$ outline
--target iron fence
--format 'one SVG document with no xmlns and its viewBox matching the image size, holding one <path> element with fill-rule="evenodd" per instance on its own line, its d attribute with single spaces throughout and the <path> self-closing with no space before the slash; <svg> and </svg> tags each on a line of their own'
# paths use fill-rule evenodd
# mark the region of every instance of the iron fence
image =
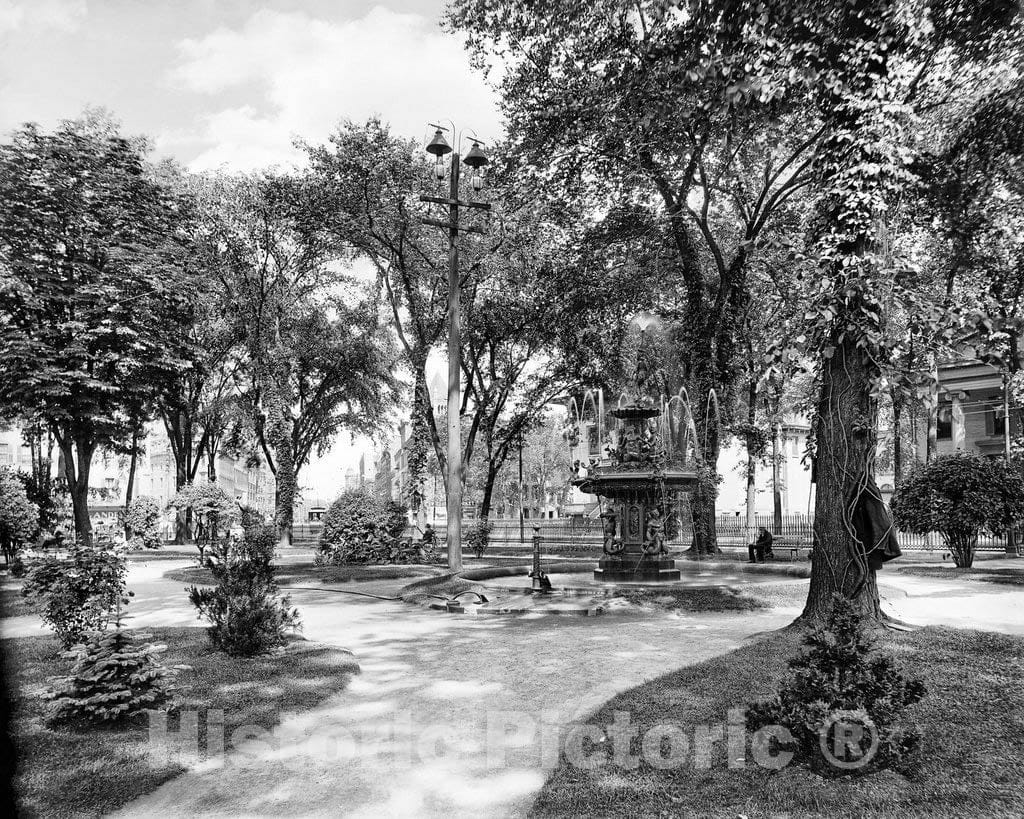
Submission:
<svg viewBox="0 0 1024 819">
<path fill-rule="evenodd" d="M 574 518 L 528 519 L 524 521 L 521 538 L 519 519 L 491 519 L 490 543 L 495 546 L 530 545 L 534 526 L 539 528 L 546 552 L 600 551 L 603 542 L 601 522 L 598 518 Z M 718 545 L 728 547 L 742 547 L 756 539 L 757 528 L 763 526 L 773 533 L 777 545 L 786 548 L 809 549 L 813 546 L 813 518 L 806 515 L 784 515 L 777 523 L 771 514 L 755 516 L 753 532 L 748 531 L 745 516 L 721 515 L 715 519 Z M 945 551 L 946 547 L 939 533 L 924 535 L 897 531 L 900 548 L 909 551 Z M 1006 551 L 1006 534 L 982 534 L 977 545 L 977 551 Z M 691 544 L 693 535 L 691 522 L 684 519 L 674 537 L 666 539 L 674 548 L 686 548 Z M 433 525 L 439 542 L 444 542 L 447 527 L 441 523 Z M 418 539 L 419 531 L 410 526 L 404 535 Z M 1016 538 L 1018 544 L 1024 542 L 1024 532 L 1018 530 Z"/>
<path fill-rule="evenodd" d="M 521 539 L 519 519 L 492 518 L 490 543 L 497 546 L 531 545 L 534 525 L 539 527 L 545 551 L 585 552 L 600 551 L 603 541 L 601 519 L 589 517 L 552 518 L 523 520 Z M 757 514 L 754 519 L 754 531 L 748 532 L 745 516 L 721 515 L 716 518 L 716 532 L 719 546 L 742 547 L 756 539 L 757 528 L 763 526 L 773 533 L 776 544 L 784 548 L 810 549 L 813 545 L 813 518 L 803 514 L 783 515 L 777 523 L 771 514 Z M 906 551 L 945 551 L 946 547 L 938 533 L 923 535 L 898 531 L 899 546 Z M 306 523 L 293 526 L 293 542 L 297 545 L 316 545 L 323 525 L 319 523 Z M 1007 545 L 1006 533 L 996 534 L 983 534 L 979 539 L 977 551 L 1005 552 Z M 677 548 L 689 547 L 693 536 L 691 520 L 680 515 L 681 523 L 674 537 L 668 539 L 668 543 Z M 445 524 L 433 524 L 439 543 L 443 543 L 446 535 Z M 408 526 L 404 536 L 419 540 L 420 533 L 414 526 Z M 1024 530 L 1017 529 L 1016 544 L 1024 544 Z"/>
</svg>

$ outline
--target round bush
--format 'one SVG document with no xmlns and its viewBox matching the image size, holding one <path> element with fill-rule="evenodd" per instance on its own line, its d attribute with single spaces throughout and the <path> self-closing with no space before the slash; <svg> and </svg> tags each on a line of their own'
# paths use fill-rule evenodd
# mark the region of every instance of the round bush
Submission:
<svg viewBox="0 0 1024 819">
<path fill-rule="evenodd" d="M 158 549 L 161 545 L 159 526 L 161 511 L 158 501 L 152 497 L 144 496 L 138 496 L 130 502 L 124 521 L 128 536 L 128 547 L 133 550 L 148 549 Z"/>
<path fill-rule="evenodd" d="M 411 542 L 404 542 L 401 536 L 406 526 L 406 506 L 362 490 L 349 490 L 334 501 L 325 513 L 319 548 L 321 562 L 334 564 L 363 563 L 416 563 L 420 555 Z"/>
<path fill-rule="evenodd" d="M 103 630 L 122 604 L 127 604 L 126 587 L 126 564 L 124 554 L 109 543 L 98 540 L 90 547 L 76 541 L 67 556 L 50 553 L 36 558 L 29 562 L 28 574 L 21 593 L 29 599 L 34 610 L 53 630 L 66 649 L 78 643 L 90 632 Z"/>
<path fill-rule="evenodd" d="M 0 547 L 7 563 L 14 561 L 20 548 L 30 543 L 39 528 L 39 511 L 37 506 L 29 500 L 24 484 L 12 470 L 0 467 Z"/>
<path fill-rule="evenodd" d="M 939 532 L 949 548 L 958 567 L 968 568 L 972 565 L 979 533 L 986 530 L 996 535 L 1024 517 L 1024 480 L 1017 465 L 971 453 L 959 451 L 934 458 L 930 463 L 916 465 L 898 486 L 892 500 L 891 507 L 896 525 L 904 530 L 925 535 L 933 531 Z"/>
</svg>

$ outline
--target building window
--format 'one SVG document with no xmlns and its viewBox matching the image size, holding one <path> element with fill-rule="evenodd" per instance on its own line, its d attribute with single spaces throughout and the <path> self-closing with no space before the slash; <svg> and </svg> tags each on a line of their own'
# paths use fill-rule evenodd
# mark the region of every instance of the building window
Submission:
<svg viewBox="0 0 1024 819">
<path fill-rule="evenodd" d="M 987 410 L 985 418 L 986 422 L 986 431 L 989 436 L 996 436 L 1003 437 L 1005 434 L 1005 417 L 1003 405 L 1001 403 L 991 407 Z"/>
<path fill-rule="evenodd" d="M 936 422 L 936 440 L 952 440 L 952 407 L 951 403 L 940 403 L 937 411 Z"/>
</svg>

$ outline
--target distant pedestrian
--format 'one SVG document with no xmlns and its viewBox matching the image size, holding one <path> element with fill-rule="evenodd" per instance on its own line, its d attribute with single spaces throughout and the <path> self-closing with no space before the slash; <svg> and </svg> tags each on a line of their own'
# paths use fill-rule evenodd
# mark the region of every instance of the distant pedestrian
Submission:
<svg viewBox="0 0 1024 819">
<path fill-rule="evenodd" d="M 426 523 L 422 535 L 422 543 L 424 548 L 432 548 L 436 542 L 436 533 L 430 523 Z"/>
<path fill-rule="evenodd" d="M 759 534 L 755 543 L 748 545 L 748 549 L 749 563 L 764 563 L 766 556 L 774 556 L 772 551 L 773 537 L 766 527 L 759 527 Z"/>
</svg>

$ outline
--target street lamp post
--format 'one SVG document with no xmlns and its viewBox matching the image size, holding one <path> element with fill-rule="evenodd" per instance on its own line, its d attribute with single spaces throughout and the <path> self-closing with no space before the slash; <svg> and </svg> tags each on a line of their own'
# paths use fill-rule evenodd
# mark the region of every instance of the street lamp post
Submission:
<svg viewBox="0 0 1024 819">
<path fill-rule="evenodd" d="M 1004 455 L 1006 463 L 1010 464 L 1011 454 L 1011 427 L 1009 385 L 1009 375 L 1005 372 L 1002 376 L 1003 423 Z M 1016 533 L 1012 522 L 1006 532 L 1005 552 L 1009 555 L 1016 556 L 1017 552 Z"/>
<path fill-rule="evenodd" d="M 525 542 L 524 527 L 524 507 L 523 462 L 523 436 L 520 432 L 518 452 L 518 472 L 519 494 L 519 519 L 520 543 Z"/>
<path fill-rule="evenodd" d="M 448 360 L 449 366 L 447 408 L 448 447 L 447 458 L 447 521 L 446 536 L 449 570 L 458 571 L 462 569 L 462 459 L 460 414 L 461 290 L 458 263 L 458 235 L 460 231 L 482 233 L 483 229 L 475 226 L 459 227 L 460 208 L 466 207 L 489 211 L 490 204 L 459 199 L 460 169 L 460 158 L 458 150 L 453 150 L 443 135 L 445 128 L 435 125 L 435 133 L 425 150 L 435 157 L 435 175 L 438 180 L 444 179 L 444 156 L 452 154 L 449 169 L 449 198 L 421 195 L 420 201 L 448 205 L 448 222 L 424 217 L 422 222 L 447 230 L 449 243 L 448 298 Z M 472 139 L 473 145 L 463 161 L 472 169 L 471 183 L 473 190 L 480 190 L 484 184 L 481 169 L 489 162 L 478 139 Z M 460 147 L 460 137 L 456 137 L 456 149 Z"/>
</svg>

